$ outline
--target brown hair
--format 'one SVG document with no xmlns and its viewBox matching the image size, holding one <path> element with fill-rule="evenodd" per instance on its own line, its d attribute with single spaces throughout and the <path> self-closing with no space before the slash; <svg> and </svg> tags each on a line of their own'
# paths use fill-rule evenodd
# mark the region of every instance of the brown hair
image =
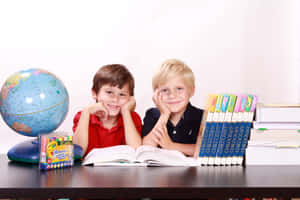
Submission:
<svg viewBox="0 0 300 200">
<path fill-rule="evenodd" d="M 111 65 L 106 65 L 102 67 L 98 70 L 94 76 L 92 90 L 97 93 L 98 93 L 102 86 L 108 84 L 112 86 L 116 86 L 120 88 L 121 88 L 126 84 L 128 83 L 129 87 L 130 95 L 133 96 L 134 94 L 134 79 L 132 75 L 124 65 L 118 64 L 109 64 Z"/>
</svg>

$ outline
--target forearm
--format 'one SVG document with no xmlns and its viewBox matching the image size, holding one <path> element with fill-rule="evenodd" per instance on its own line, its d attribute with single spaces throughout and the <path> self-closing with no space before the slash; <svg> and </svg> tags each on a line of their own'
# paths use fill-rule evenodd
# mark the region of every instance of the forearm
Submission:
<svg viewBox="0 0 300 200">
<path fill-rule="evenodd" d="M 193 156 L 195 151 L 196 144 L 187 144 L 177 143 L 173 143 L 173 144 L 170 149 L 171 150 L 177 150 L 183 153 L 188 156 Z"/>
<path fill-rule="evenodd" d="M 149 145 L 157 147 L 158 146 L 158 142 L 156 141 L 155 140 L 156 137 L 158 139 L 154 132 L 154 130 L 158 127 L 166 126 L 168 119 L 168 117 L 166 116 L 160 116 L 159 120 L 157 121 L 155 125 L 149 133 L 144 137 L 142 141 L 143 145 Z"/>
<path fill-rule="evenodd" d="M 78 124 L 78 125 L 74 134 L 73 137 L 74 144 L 76 144 L 82 147 L 83 153 L 84 155 L 86 151 L 88 146 L 88 130 L 90 114 L 89 113 L 87 110 L 83 110 L 80 117 Z"/>
<path fill-rule="evenodd" d="M 126 144 L 127 144 L 135 148 L 139 147 L 142 143 L 141 135 L 140 134 L 137 130 L 131 116 L 130 111 L 122 112 L 125 135 Z"/>
</svg>

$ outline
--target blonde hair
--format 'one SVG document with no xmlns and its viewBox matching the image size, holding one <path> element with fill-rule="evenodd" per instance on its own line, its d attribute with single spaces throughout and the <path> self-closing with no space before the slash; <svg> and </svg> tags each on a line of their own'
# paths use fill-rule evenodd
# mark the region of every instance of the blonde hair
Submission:
<svg viewBox="0 0 300 200">
<path fill-rule="evenodd" d="M 152 78 L 152 84 L 153 90 L 156 90 L 159 86 L 164 84 L 169 80 L 177 76 L 182 76 L 184 80 L 189 88 L 189 89 L 193 89 L 195 85 L 195 80 L 194 75 L 191 69 L 183 62 L 177 59 L 169 59 L 165 61 L 160 65 Z"/>
</svg>

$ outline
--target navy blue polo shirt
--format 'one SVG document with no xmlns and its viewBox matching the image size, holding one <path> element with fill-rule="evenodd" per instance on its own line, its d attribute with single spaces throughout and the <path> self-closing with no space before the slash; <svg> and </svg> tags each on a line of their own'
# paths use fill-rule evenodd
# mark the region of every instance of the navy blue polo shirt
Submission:
<svg viewBox="0 0 300 200">
<path fill-rule="evenodd" d="M 167 125 L 168 134 L 173 142 L 187 144 L 195 144 L 197 139 L 198 133 L 202 118 L 203 112 L 203 110 L 195 107 L 188 103 L 187 107 L 183 115 L 180 120 L 175 127 L 170 120 L 168 120 Z M 160 111 L 156 108 L 149 108 L 151 109 L 147 110 L 144 118 L 143 121 L 144 124 L 142 130 L 142 137 L 144 137 L 149 133 L 150 133 L 153 128 L 157 122 L 160 116 Z"/>
</svg>

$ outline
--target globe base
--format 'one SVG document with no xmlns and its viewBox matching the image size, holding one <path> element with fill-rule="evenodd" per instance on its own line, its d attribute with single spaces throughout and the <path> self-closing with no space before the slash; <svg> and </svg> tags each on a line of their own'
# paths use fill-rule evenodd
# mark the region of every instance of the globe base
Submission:
<svg viewBox="0 0 300 200">
<path fill-rule="evenodd" d="M 16 145 L 9 150 L 7 154 L 8 158 L 13 161 L 22 162 L 33 164 L 39 164 L 40 152 L 39 150 L 40 144 L 38 139 L 34 139 L 32 140 L 25 141 Z M 75 144 L 74 145 L 74 160 L 78 160 L 78 159 L 82 158 L 83 154 L 82 148 L 79 146 Z"/>
</svg>

